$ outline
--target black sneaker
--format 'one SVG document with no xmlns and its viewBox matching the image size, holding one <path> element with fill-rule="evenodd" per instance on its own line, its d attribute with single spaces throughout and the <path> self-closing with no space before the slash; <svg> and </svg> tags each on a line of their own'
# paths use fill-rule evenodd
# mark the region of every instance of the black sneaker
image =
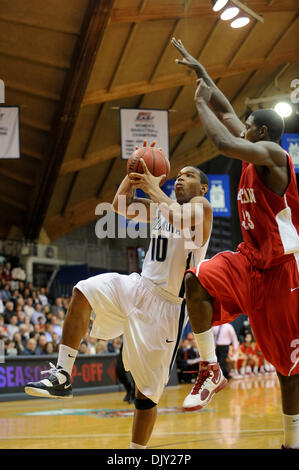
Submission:
<svg viewBox="0 0 299 470">
<path fill-rule="evenodd" d="M 29 395 L 38 397 L 57 398 L 73 398 L 72 387 L 69 373 L 60 367 L 56 368 L 52 363 L 50 363 L 51 369 L 41 372 L 41 374 L 47 373 L 50 374 L 49 377 L 38 382 L 29 382 L 25 387 L 25 392 Z"/>
</svg>

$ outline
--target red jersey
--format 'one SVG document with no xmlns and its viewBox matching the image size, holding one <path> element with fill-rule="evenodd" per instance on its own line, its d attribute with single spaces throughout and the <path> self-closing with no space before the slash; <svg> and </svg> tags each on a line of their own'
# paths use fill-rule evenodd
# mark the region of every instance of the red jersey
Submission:
<svg viewBox="0 0 299 470">
<path fill-rule="evenodd" d="M 238 207 L 243 239 L 244 241 L 238 246 L 237 250 L 242 252 L 249 260 L 251 264 L 260 269 L 265 269 L 282 263 L 288 260 L 292 257 L 292 253 L 299 252 L 299 199 L 294 166 L 291 157 L 287 154 L 288 161 L 290 172 L 290 182 L 283 196 L 278 196 L 263 183 L 256 170 L 254 164 L 243 162 L 242 172 L 238 190 Z"/>
</svg>

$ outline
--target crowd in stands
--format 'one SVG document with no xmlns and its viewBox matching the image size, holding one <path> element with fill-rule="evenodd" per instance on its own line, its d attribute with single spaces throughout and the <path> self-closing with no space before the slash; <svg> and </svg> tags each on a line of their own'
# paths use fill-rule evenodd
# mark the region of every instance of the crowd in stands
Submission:
<svg viewBox="0 0 299 470">
<path fill-rule="evenodd" d="M 4 352 L 6 356 L 54 355 L 58 353 L 59 344 L 61 340 L 63 323 L 71 297 L 61 297 L 53 298 L 48 287 L 34 287 L 32 283 L 26 281 L 26 275 L 21 268 L 13 268 L 10 262 L 4 260 L 0 265 L 0 339 L 4 345 Z M 79 354 L 100 354 L 119 353 L 121 340 L 117 338 L 111 341 L 100 340 L 93 338 L 87 332 L 80 345 Z"/>
<path fill-rule="evenodd" d="M 32 283 L 26 281 L 26 274 L 19 268 L 12 268 L 10 261 L 4 261 L 0 266 L 0 339 L 4 345 L 4 352 L 6 356 L 56 355 L 61 341 L 64 320 L 70 301 L 70 297 L 53 297 L 48 287 L 34 287 Z M 273 366 L 266 361 L 254 338 L 247 316 L 241 314 L 235 321 L 230 324 L 213 327 L 215 339 L 217 357 L 226 379 L 239 379 L 250 376 L 270 373 L 274 371 Z M 200 359 L 195 340 L 191 331 L 184 335 L 177 353 L 177 370 L 179 383 L 190 383 L 195 381 L 198 372 Z M 105 355 L 116 352 L 121 358 L 122 339 L 118 338 L 108 341 L 91 337 L 88 332 L 82 340 L 79 349 L 79 354 Z M 127 393 L 125 401 L 132 402 L 133 386 L 122 378 L 123 366 L 121 363 L 120 381 L 125 385 Z"/>
<path fill-rule="evenodd" d="M 213 327 L 216 349 L 216 354 L 224 375 L 228 380 L 233 379 L 241 379 L 249 377 L 275 373 L 274 367 L 266 361 L 253 335 L 248 319 L 247 315 L 240 315 L 233 323 Z M 177 357 L 177 363 L 178 379 L 179 383 L 194 383 L 199 369 L 200 358 L 196 343 L 193 334 L 189 331 L 184 336 L 179 347 Z"/>
</svg>

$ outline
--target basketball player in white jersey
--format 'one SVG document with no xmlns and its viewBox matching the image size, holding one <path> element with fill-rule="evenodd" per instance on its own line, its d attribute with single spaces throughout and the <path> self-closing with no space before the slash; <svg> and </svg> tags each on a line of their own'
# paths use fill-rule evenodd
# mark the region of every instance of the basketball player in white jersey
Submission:
<svg viewBox="0 0 299 470">
<path fill-rule="evenodd" d="M 59 398 L 72 397 L 72 390 L 70 378 L 80 342 L 88 329 L 91 311 L 95 314 L 91 336 L 103 339 L 109 339 L 123 335 L 123 359 L 126 370 L 130 370 L 136 384 L 135 401 L 135 410 L 130 448 L 144 449 L 151 435 L 157 414 L 157 404 L 169 379 L 170 372 L 185 323 L 185 304 L 183 297 L 182 282 L 187 260 L 191 258 L 194 266 L 205 256 L 210 236 L 212 223 L 212 208 L 205 196 L 208 189 L 207 176 L 196 167 L 184 167 L 177 176 L 175 186 L 176 202 L 166 196 L 159 186 L 163 176 L 153 177 L 142 160 L 144 174 L 132 173 L 124 178 L 118 189 L 113 202 L 113 208 L 118 213 L 121 196 L 125 199 L 125 209 L 129 209 L 133 216 L 129 216 L 126 210 L 124 214 L 137 221 L 134 211 L 139 203 L 143 207 L 148 223 L 154 213 L 151 242 L 145 258 L 141 274 L 121 275 L 117 273 L 105 273 L 79 282 L 74 288 L 72 299 L 65 320 L 57 364 L 49 370 L 49 377 L 38 382 L 29 382 L 25 388 L 27 394 L 40 397 Z M 151 199 L 135 199 L 135 188 L 142 188 Z M 189 223 L 183 225 L 182 212 L 188 204 L 190 211 Z M 188 243 L 188 237 L 193 239 L 192 251 Z M 153 212 L 153 203 L 157 206 Z M 196 244 L 200 238 L 200 245 Z M 169 211 L 171 205 L 173 210 Z"/>
</svg>

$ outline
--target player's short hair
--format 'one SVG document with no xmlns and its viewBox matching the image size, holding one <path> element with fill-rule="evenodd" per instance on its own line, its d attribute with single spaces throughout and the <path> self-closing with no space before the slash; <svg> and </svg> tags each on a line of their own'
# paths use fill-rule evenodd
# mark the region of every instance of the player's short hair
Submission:
<svg viewBox="0 0 299 470">
<path fill-rule="evenodd" d="M 207 176 L 201 169 L 197 167 L 192 166 L 190 167 L 194 169 L 200 174 L 201 184 L 205 184 L 209 186 L 209 181 Z"/>
<path fill-rule="evenodd" d="M 267 127 L 268 135 L 271 141 L 278 143 L 279 142 L 284 131 L 284 121 L 282 117 L 278 113 L 272 109 L 259 109 L 252 113 L 253 119 L 255 124 L 258 128 L 264 125 Z"/>
</svg>

